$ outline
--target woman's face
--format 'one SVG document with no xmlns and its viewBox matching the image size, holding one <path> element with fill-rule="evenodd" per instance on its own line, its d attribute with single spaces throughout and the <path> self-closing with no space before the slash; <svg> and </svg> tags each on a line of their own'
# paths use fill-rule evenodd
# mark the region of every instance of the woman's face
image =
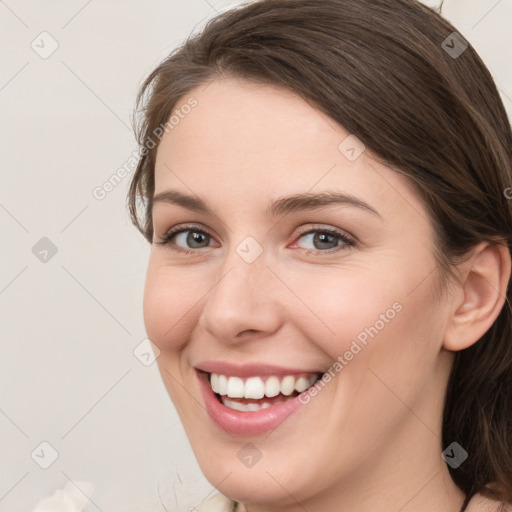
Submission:
<svg viewBox="0 0 512 512">
<path fill-rule="evenodd" d="M 346 130 L 294 94 L 281 88 L 228 79 L 219 79 L 195 90 L 177 106 L 179 121 L 163 136 L 158 150 L 155 169 L 154 238 L 147 275 L 144 302 L 144 316 L 148 336 L 161 352 L 157 362 L 164 382 L 180 416 L 202 470 L 213 485 L 233 499 L 246 502 L 311 503 L 374 481 L 384 486 L 418 474 L 418 489 L 442 463 L 440 440 L 442 403 L 453 354 L 441 348 L 451 305 L 435 295 L 436 266 L 433 254 L 433 234 L 427 211 L 406 178 L 377 162 Z M 172 227 L 184 230 L 170 237 L 165 245 L 158 244 Z M 323 379 L 296 397 L 301 390 L 324 372 Z M 179 108 L 188 101 L 194 108 Z"/>
</svg>

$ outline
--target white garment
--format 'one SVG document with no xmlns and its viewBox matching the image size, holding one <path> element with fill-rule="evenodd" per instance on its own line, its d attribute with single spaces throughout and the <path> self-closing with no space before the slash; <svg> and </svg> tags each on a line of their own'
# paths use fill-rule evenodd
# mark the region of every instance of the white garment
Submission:
<svg viewBox="0 0 512 512">
<path fill-rule="evenodd" d="M 33 512 L 82 512 L 90 497 L 93 493 L 95 489 L 95 485 L 90 482 L 68 482 L 64 488 L 56 490 L 55 492 L 39 501 Z M 192 512 L 245 512 L 243 505 L 238 506 L 237 502 L 233 501 L 218 492 L 213 496 L 194 508 L 188 509 Z"/>
<path fill-rule="evenodd" d="M 69 481 L 63 489 L 58 489 L 48 496 L 39 501 L 33 512 L 81 512 L 88 502 L 94 491 L 96 486 L 92 482 L 78 481 Z"/>
<path fill-rule="evenodd" d="M 237 502 L 230 499 L 219 493 L 212 497 L 192 509 L 191 508 L 191 512 L 243 512 L 243 506 L 238 506 Z"/>
</svg>

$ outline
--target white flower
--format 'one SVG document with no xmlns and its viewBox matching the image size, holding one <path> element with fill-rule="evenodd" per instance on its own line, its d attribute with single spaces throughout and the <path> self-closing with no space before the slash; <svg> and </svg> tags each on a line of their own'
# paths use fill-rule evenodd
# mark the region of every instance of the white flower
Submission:
<svg viewBox="0 0 512 512">
<path fill-rule="evenodd" d="M 422 3 L 434 10 L 440 13 L 444 0 L 420 0 Z"/>
<path fill-rule="evenodd" d="M 69 481 L 63 489 L 58 489 L 51 495 L 42 499 L 36 506 L 33 512 L 81 512 L 89 500 L 95 489 L 95 485 L 91 482 Z"/>
</svg>

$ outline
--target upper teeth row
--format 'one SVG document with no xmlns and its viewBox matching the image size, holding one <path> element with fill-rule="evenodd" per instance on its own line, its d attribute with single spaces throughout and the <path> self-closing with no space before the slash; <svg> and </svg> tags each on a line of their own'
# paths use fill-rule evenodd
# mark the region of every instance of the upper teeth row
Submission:
<svg viewBox="0 0 512 512">
<path fill-rule="evenodd" d="M 281 378 L 274 376 L 267 377 L 265 381 L 260 377 L 249 377 L 245 381 L 240 377 L 220 375 L 212 372 L 210 380 L 211 387 L 215 393 L 233 398 L 239 398 L 260 399 L 264 396 L 271 397 L 277 396 L 280 392 L 284 395 L 291 395 L 294 391 L 303 392 L 315 383 L 318 377 L 317 375 L 295 377 L 297 376 L 288 375 Z"/>
</svg>

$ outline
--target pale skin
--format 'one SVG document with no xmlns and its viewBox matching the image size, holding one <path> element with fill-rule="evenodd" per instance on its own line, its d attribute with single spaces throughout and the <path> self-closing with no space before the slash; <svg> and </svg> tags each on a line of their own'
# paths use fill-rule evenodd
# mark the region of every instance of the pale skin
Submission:
<svg viewBox="0 0 512 512">
<path fill-rule="evenodd" d="M 144 298 L 144 316 L 148 336 L 161 352 L 156 361 L 205 477 L 225 495 L 244 504 L 246 512 L 326 512 L 334 510 L 356 510 L 360 512 L 459 512 L 465 495 L 453 482 L 441 454 L 442 404 L 454 353 L 472 345 L 490 328 L 503 305 L 511 264 L 507 247 L 481 243 L 459 269 L 459 281 L 440 297 L 435 295 L 436 264 L 433 254 L 433 234 L 427 211 L 406 177 L 377 162 L 368 149 L 352 162 L 338 148 L 349 132 L 290 91 L 228 78 L 220 78 L 189 93 L 199 103 L 177 126 L 163 136 L 156 156 L 155 195 L 171 189 L 203 199 L 213 213 L 199 213 L 162 201 L 153 207 L 154 241 L 159 240 L 171 227 L 193 223 L 191 230 L 207 233 L 202 246 L 188 246 L 185 232 L 166 245 L 152 244 Z M 314 398 L 271 433 L 249 437 L 231 436 L 217 427 L 206 413 L 193 366 L 204 360 L 275 364 L 327 370 L 365 328 L 374 324 L 396 301 L 404 307 Z M 272 217 L 265 212 L 271 202 L 286 195 L 329 191 L 352 194 L 379 213 L 341 203 Z M 327 249 L 317 246 L 307 230 L 337 229 L 357 242 L 353 247 L 334 237 Z M 237 254 L 236 247 L 250 235 L 264 250 L 250 265 Z M 262 459 L 250 469 L 242 464 L 236 453 L 249 441 L 261 451 Z M 476 495 L 467 511 L 493 510 L 491 503 Z M 192 250 L 192 254 L 179 253 L 171 247 Z"/>
</svg>

